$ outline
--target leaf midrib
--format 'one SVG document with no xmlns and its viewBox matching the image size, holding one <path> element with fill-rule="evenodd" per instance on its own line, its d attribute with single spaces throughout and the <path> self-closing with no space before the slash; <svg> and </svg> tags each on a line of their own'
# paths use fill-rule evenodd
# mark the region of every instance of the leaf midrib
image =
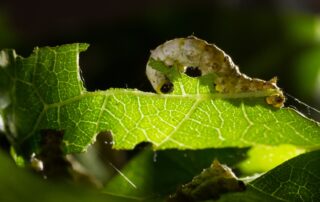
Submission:
<svg viewBox="0 0 320 202">
<path fill-rule="evenodd" d="M 269 96 L 276 92 L 275 90 L 258 91 L 254 92 L 248 92 L 231 94 L 227 94 L 218 93 L 214 94 L 210 93 L 187 94 L 183 95 L 173 94 L 158 94 L 150 92 L 144 92 L 139 90 L 133 89 L 120 89 L 112 88 L 105 91 L 99 91 L 89 92 L 85 91 L 81 94 L 65 100 L 63 101 L 50 104 L 43 103 L 44 106 L 32 130 L 23 138 L 22 138 L 20 142 L 23 142 L 31 136 L 38 129 L 38 125 L 40 124 L 44 114 L 48 110 L 52 108 L 64 106 L 80 100 L 87 97 L 104 96 L 128 95 L 155 97 L 164 99 L 171 98 L 181 99 L 194 100 L 197 104 L 204 100 L 217 99 L 233 99 L 246 98 L 257 97 L 255 98 Z M 197 107 L 193 105 L 193 109 Z M 188 113 L 189 114 L 190 110 Z"/>
</svg>

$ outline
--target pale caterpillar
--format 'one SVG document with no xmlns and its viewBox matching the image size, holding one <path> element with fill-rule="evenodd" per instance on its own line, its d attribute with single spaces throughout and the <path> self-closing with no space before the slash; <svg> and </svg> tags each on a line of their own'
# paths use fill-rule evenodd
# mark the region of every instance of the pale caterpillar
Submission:
<svg viewBox="0 0 320 202">
<path fill-rule="evenodd" d="M 211 73 L 215 74 L 216 78 L 213 82 L 213 84 L 217 93 L 233 94 L 260 91 L 265 91 L 266 101 L 269 104 L 279 108 L 283 106 L 285 98 L 281 89 L 276 85 L 277 79 L 273 77 L 271 80 L 267 81 L 255 78 L 251 78 L 240 72 L 238 67 L 234 64 L 229 56 L 216 46 L 193 36 L 185 38 L 179 38 L 168 41 L 161 45 L 151 52 L 150 58 L 154 60 L 163 62 L 167 67 L 177 66 L 180 72 L 183 72 L 190 76 L 202 76 Z M 159 93 L 168 93 L 173 86 L 164 73 L 161 72 L 151 67 L 149 59 L 146 70 L 146 74 L 154 89 Z"/>
</svg>

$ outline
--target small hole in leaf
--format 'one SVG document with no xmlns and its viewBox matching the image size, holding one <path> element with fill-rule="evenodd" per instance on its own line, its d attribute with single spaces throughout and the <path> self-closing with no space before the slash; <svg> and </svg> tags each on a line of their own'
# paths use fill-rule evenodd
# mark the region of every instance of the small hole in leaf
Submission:
<svg viewBox="0 0 320 202">
<path fill-rule="evenodd" d="M 202 73 L 199 67 L 194 67 L 190 66 L 186 68 L 185 73 L 187 75 L 191 77 L 198 77 L 202 75 Z"/>
<path fill-rule="evenodd" d="M 167 93 L 171 93 L 172 92 L 174 88 L 173 84 L 169 81 L 165 82 L 167 83 L 164 83 L 160 89 L 161 92 L 166 94 Z"/>
</svg>

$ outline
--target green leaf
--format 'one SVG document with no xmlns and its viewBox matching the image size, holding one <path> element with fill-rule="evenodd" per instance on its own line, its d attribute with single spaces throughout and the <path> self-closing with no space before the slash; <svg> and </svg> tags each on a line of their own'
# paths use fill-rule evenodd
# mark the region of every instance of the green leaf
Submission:
<svg viewBox="0 0 320 202">
<path fill-rule="evenodd" d="M 247 202 L 254 201 L 320 201 L 320 195 L 319 185 L 320 181 L 320 151 L 319 150 L 300 155 L 284 163 L 248 184 L 248 190 L 243 193 L 238 193 L 228 194 L 222 197 L 220 201 L 234 201 L 234 200 Z"/>
<path fill-rule="evenodd" d="M 112 179 L 108 183 L 104 188 L 103 192 L 109 195 L 130 199 L 150 201 L 158 200 L 162 200 L 177 190 L 177 187 L 191 181 L 194 176 L 199 174 L 203 169 L 209 167 L 215 158 L 222 163 L 234 166 L 245 158 L 247 149 L 226 148 L 228 149 L 222 149 L 190 150 L 183 151 L 173 150 L 169 150 L 154 152 L 150 150 L 143 151 L 133 159 L 120 171 L 122 173 L 117 175 Z"/>
<path fill-rule="evenodd" d="M 0 170 L 0 201 L 20 202 L 23 201 L 44 202 L 42 201 L 51 202 L 59 201 L 66 202 L 93 202 L 91 201 L 100 202 L 106 202 L 104 201 L 113 202 L 131 202 L 128 199 L 124 200 L 119 197 L 105 195 L 95 192 L 91 189 L 86 188 L 78 185 L 56 181 L 46 181 L 31 173 L 24 169 L 18 168 L 13 161 L 6 156 L 1 150 L 0 153 L 0 159 L 1 163 Z"/>
<path fill-rule="evenodd" d="M 32 54 L 27 59 L 17 55 L 11 50 L 1 51 L 0 80 L 6 79 L 6 82 L 0 82 L 1 99 L 7 95 L 10 105 L 5 105 L 2 115 L 8 131 L 8 136 L 18 152 L 26 154 L 40 150 L 41 130 L 46 129 L 64 131 L 63 146 L 65 153 L 85 151 L 88 146 L 92 143 L 99 132 L 108 131 L 112 132 L 115 149 L 132 149 L 139 143 L 144 141 L 151 142 L 155 149 L 166 149 L 170 148 L 189 149 L 233 147 L 243 147 L 259 145 L 269 145 L 290 144 L 304 148 L 319 147 L 320 139 L 320 127 L 318 123 L 308 119 L 294 110 L 289 108 L 278 109 L 266 104 L 265 98 L 276 91 L 268 90 L 241 93 L 217 93 L 212 86 L 212 81 L 217 75 L 206 75 L 194 78 L 188 76 L 183 73 L 173 74 L 174 91 L 169 94 L 162 94 L 148 93 L 132 89 L 110 89 L 106 91 L 87 92 L 83 86 L 79 70 L 79 53 L 87 49 L 88 44 L 71 44 L 55 47 L 36 48 Z"/>
<path fill-rule="evenodd" d="M 218 160 L 214 160 L 210 167 L 205 169 L 199 174 L 193 178 L 190 182 L 179 187 L 175 193 L 169 196 L 169 201 L 171 202 L 195 201 L 214 200 L 219 199 L 221 195 L 230 192 L 241 192 L 245 191 L 245 185 L 243 181 L 239 180 L 228 166 L 220 163 Z"/>
<path fill-rule="evenodd" d="M 209 167 L 213 159 L 217 159 L 222 162 L 234 168 L 236 164 L 244 159 L 246 150 L 229 149 L 211 150 L 189 151 L 163 151 L 157 152 L 157 161 L 153 162 L 153 157 L 154 153 L 147 151 L 143 152 L 129 163 L 126 167 L 121 170 L 121 173 L 112 179 L 105 188 L 103 192 L 109 195 L 117 196 L 124 199 L 146 200 L 165 199 L 170 194 L 174 193 L 179 186 L 191 180 L 193 177 L 201 172 L 203 168 Z M 312 152 L 305 153 L 286 162 L 277 167 L 247 184 L 247 191 L 240 193 L 232 193 L 223 195 L 219 201 L 241 201 L 245 202 L 258 201 L 301 201 L 315 201 L 319 200 L 320 194 L 318 187 L 320 175 L 319 164 L 320 150 Z M 132 184 L 136 185 L 133 188 Z"/>
<path fill-rule="evenodd" d="M 246 159 L 238 165 L 241 170 L 242 174 L 249 175 L 251 175 L 257 173 L 262 173 L 268 171 L 284 162 L 285 161 L 298 155 L 307 152 L 303 149 L 301 149 L 291 145 L 281 145 L 276 147 L 264 146 L 256 146 L 252 148 L 248 151 L 248 158 Z"/>
</svg>

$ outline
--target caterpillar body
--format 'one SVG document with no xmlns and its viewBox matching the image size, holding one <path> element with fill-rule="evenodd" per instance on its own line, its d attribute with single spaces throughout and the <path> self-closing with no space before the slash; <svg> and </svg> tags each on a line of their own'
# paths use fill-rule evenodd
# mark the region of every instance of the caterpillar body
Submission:
<svg viewBox="0 0 320 202">
<path fill-rule="evenodd" d="M 238 67 L 233 62 L 230 57 L 226 54 L 214 44 L 210 44 L 205 41 L 192 36 L 185 38 L 177 38 L 166 42 L 152 51 L 150 58 L 154 59 L 154 60 L 163 62 L 166 66 L 171 67 L 174 65 L 178 66 L 180 71 L 192 76 L 203 76 L 212 72 L 216 77 L 213 83 L 215 89 L 218 93 L 231 94 L 261 91 L 270 92 L 266 98 L 267 103 L 276 107 L 282 107 L 285 101 L 285 98 L 281 89 L 276 85 L 277 79 L 273 77 L 271 80 L 267 81 L 255 78 L 251 78 L 240 72 Z M 169 93 L 166 89 L 170 83 L 165 74 L 151 67 L 150 62 L 147 63 L 146 72 L 147 76 L 153 87 L 158 93 Z"/>
</svg>

